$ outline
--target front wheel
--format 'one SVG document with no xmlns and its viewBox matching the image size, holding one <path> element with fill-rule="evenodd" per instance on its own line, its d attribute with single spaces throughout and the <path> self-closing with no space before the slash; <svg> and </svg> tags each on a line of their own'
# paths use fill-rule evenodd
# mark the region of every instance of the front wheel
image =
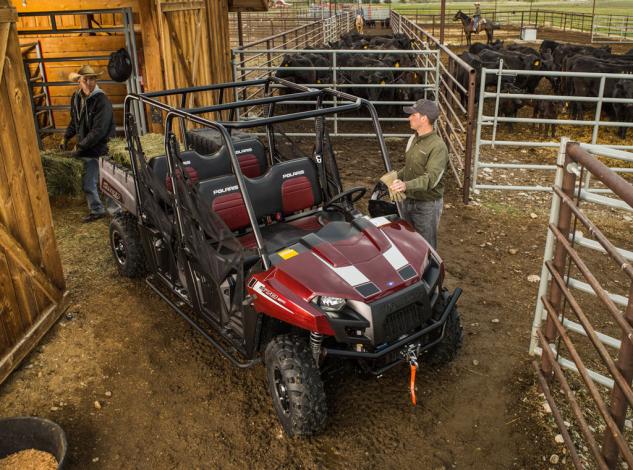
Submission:
<svg viewBox="0 0 633 470">
<path fill-rule="evenodd" d="M 118 214 L 111 220 L 110 227 L 110 245 L 120 274 L 127 277 L 133 278 L 140 277 L 146 273 L 145 255 L 141 241 L 136 218 L 130 214 Z"/>
<path fill-rule="evenodd" d="M 459 313 L 456 307 L 449 313 L 444 329 L 444 336 L 440 342 L 427 351 L 425 361 L 432 366 L 440 366 L 449 363 L 454 359 L 461 348 L 463 341 L 463 332 Z"/>
<path fill-rule="evenodd" d="M 290 436 L 308 436 L 316 434 L 324 428 L 327 417 L 327 409 L 325 392 L 319 370 L 310 352 L 308 342 L 305 338 L 295 335 L 279 335 L 272 339 L 265 349 L 265 359 L 269 391 L 272 397 L 274 408 L 285 431 Z"/>
</svg>

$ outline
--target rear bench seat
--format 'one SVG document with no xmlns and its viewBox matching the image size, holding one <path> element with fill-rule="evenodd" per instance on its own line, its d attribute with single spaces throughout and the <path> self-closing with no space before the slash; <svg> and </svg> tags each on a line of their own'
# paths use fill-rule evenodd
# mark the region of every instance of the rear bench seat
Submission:
<svg viewBox="0 0 633 470">
<path fill-rule="evenodd" d="M 278 219 L 320 204 L 322 199 L 319 187 L 316 166 L 310 158 L 300 158 L 275 164 L 267 173 L 257 178 L 245 178 L 248 191 L 258 220 L 268 216 Z M 250 226 L 249 220 L 245 205 L 234 175 L 228 175 L 199 182 L 199 193 L 209 203 L 210 207 L 227 225 L 233 231 L 241 230 Z M 288 225 L 287 235 L 291 232 L 293 237 L 299 237 L 307 232 Z M 282 227 L 278 227 L 273 231 L 278 235 Z M 266 239 L 265 229 L 262 233 Z"/>
<path fill-rule="evenodd" d="M 187 175 L 193 184 L 199 181 L 223 175 L 231 174 L 232 172 L 229 154 L 227 149 L 224 145 L 219 151 L 212 155 L 202 155 L 193 150 L 184 151 L 180 155 Z M 256 138 L 234 142 L 235 151 L 242 171 L 245 176 L 252 178 L 262 175 L 266 171 L 267 163 L 265 150 L 261 142 Z M 152 159 L 149 163 L 157 178 L 164 181 L 169 191 L 171 191 L 171 181 L 168 177 L 168 166 L 166 156 L 160 156 Z"/>
</svg>

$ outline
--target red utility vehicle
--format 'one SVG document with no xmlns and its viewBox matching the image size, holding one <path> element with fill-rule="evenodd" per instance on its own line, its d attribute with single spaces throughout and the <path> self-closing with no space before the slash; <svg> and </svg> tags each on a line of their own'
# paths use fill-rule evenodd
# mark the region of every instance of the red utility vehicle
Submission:
<svg viewBox="0 0 633 470">
<path fill-rule="evenodd" d="M 300 86 L 274 78 L 128 96 L 125 105 L 125 130 L 131 158 L 131 172 L 104 158 L 101 163 L 101 188 L 119 207 L 110 225 L 110 243 L 121 274 L 132 277 L 146 276 L 149 285 L 238 367 L 248 367 L 264 360 L 273 406 L 288 435 L 312 435 L 325 426 L 327 412 L 322 373 L 333 364 L 352 363 L 363 373 L 379 375 L 402 362 L 411 366 L 411 394 L 418 358 L 439 364 L 451 360 L 462 344 L 462 331 L 456 305 L 461 289 L 450 294 L 443 286 L 444 266 L 440 257 L 413 228 L 400 217 L 398 206 L 386 200 L 387 190 L 377 185 L 368 203 L 369 215 L 362 214 L 354 205 L 367 193 L 364 187 L 343 188 L 332 143 L 328 136 L 326 116 L 363 111 L 370 115 L 385 171 L 392 170 L 375 109 L 370 102 L 338 91 Z M 147 160 L 131 110 L 135 106 L 164 124 L 166 155 Z M 298 129 L 314 123 L 316 137 L 312 153 L 305 156 L 280 128 L 289 122 Z M 184 104 L 189 95 L 213 92 L 221 104 L 203 108 L 178 109 L 163 102 L 177 98 Z M 240 96 L 243 90 L 260 90 L 262 98 L 222 103 L 225 95 Z M 236 111 L 250 109 L 249 116 L 240 116 Z M 253 108 L 262 110 L 260 117 L 252 117 Z M 217 121 L 202 116 L 216 115 Z"/>
</svg>

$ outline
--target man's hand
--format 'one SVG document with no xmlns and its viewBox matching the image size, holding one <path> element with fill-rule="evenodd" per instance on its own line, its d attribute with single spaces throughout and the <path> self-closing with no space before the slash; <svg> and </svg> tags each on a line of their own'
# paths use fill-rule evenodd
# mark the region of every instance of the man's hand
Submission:
<svg viewBox="0 0 633 470">
<path fill-rule="evenodd" d="M 64 151 L 68 150 L 68 140 L 67 142 L 66 138 L 63 138 L 60 143 L 59 145 L 59 149 L 62 151 Z"/>
<path fill-rule="evenodd" d="M 389 189 L 395 193 L 403 192 L 406 191 L 406 184 L 405 182 L 398 179 L 397 179 L 390 185 Z"/>
</svg>

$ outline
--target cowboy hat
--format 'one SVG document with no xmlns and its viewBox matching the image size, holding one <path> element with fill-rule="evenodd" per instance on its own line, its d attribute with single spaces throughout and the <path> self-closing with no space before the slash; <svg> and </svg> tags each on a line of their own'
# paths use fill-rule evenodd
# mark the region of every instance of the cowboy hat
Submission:
<svg viewBox="0 0 633 470">
<path fill-rule="evenodd" d="M 480 4 L 480 2 L 475 2 L 474 5 L 479 6 Z"/>
<path fill-rule="evenodd" d="M 69 75 L 69 81 L 78 81 L 82 76 L 95 77 L 102 75 L 102 72 L 97 72 L 89 65 L 84 65 L 76 72 L 71 72 Z"/>
</svg>

